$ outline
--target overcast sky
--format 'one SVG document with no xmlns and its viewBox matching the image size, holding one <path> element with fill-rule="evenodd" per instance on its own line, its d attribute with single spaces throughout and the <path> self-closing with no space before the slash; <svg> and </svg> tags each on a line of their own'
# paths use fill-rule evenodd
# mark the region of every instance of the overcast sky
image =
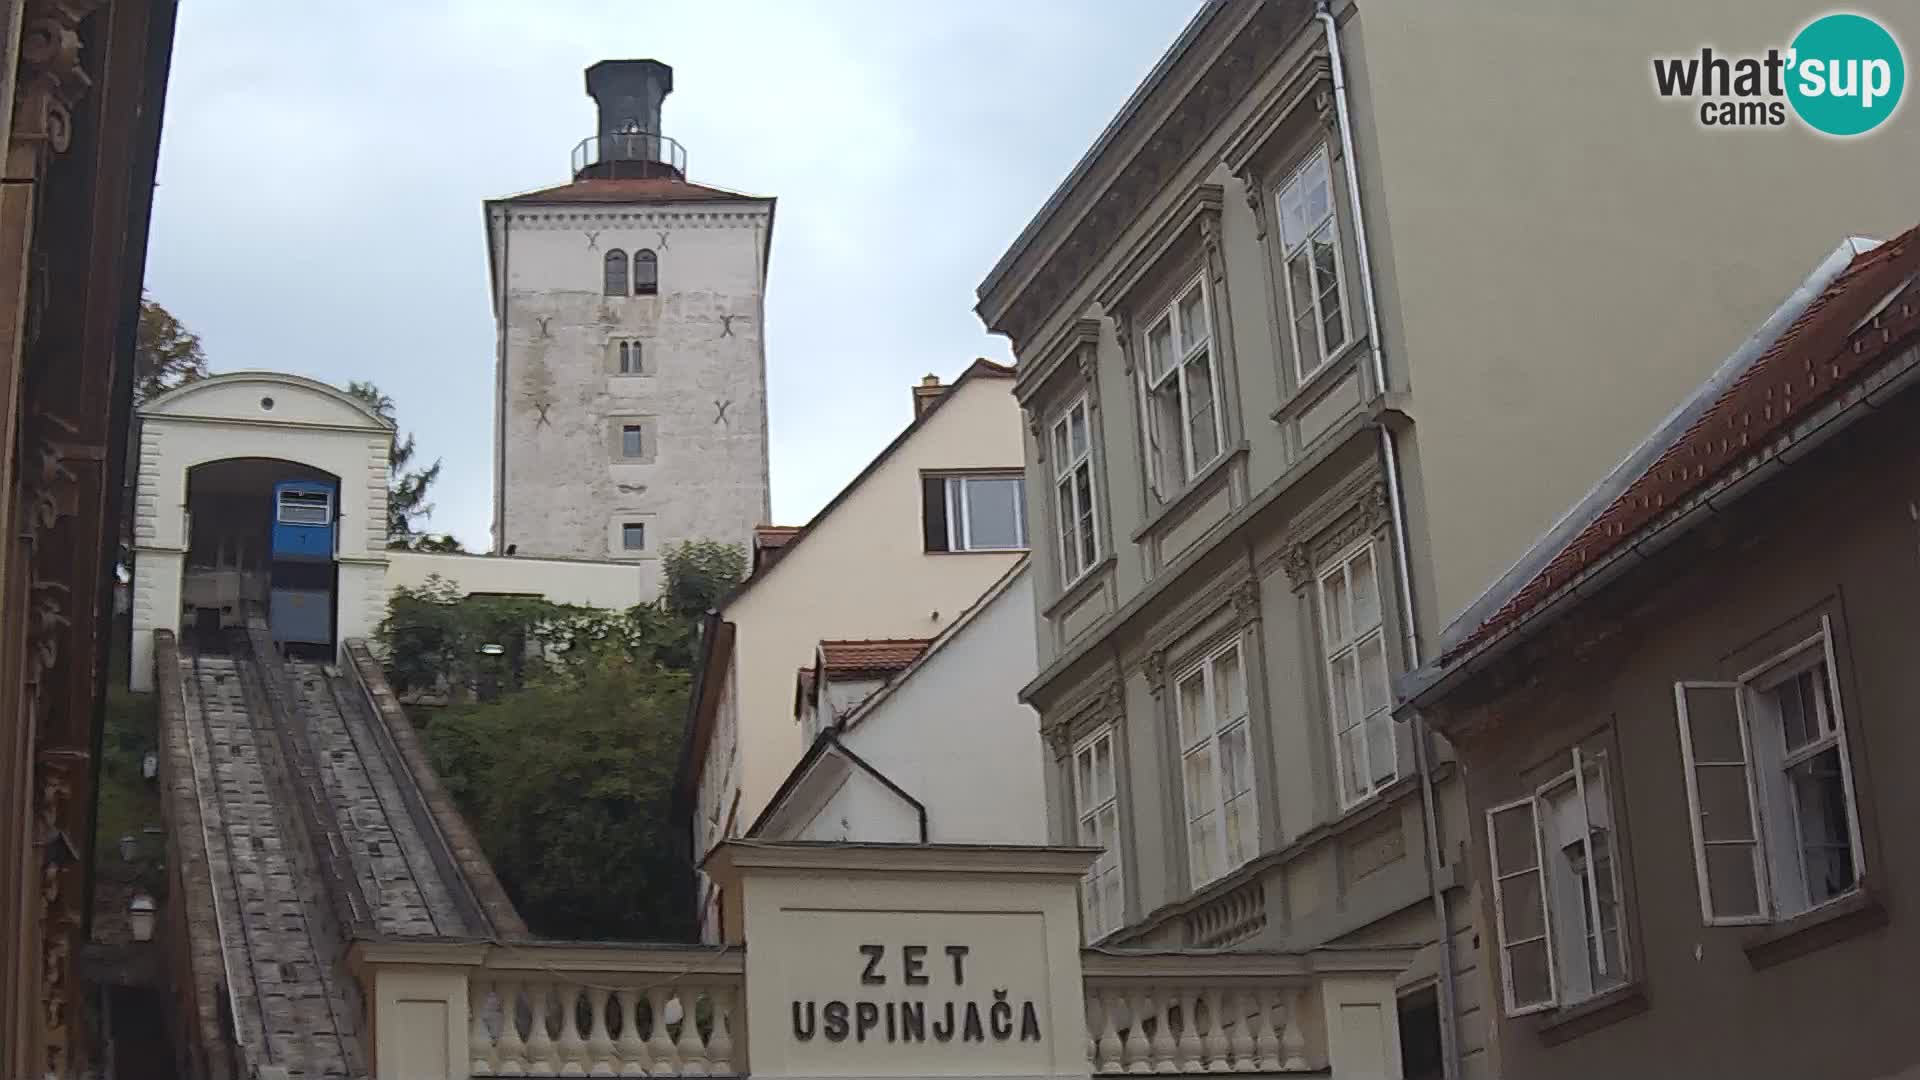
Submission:
<svg viewBox="0 0 1920 1080">
<path fill-rule="evenodd" d="M 1197 0 L 820 0 L 816 2 L 399 0 L 298 4 L 197 0 L 181 5 L 146 280 L 151 294 L 203 338 L 213 370 L 286 370 L 338 384 L 370 378 L 396 400 L 401 428 L 416 433 L 423 459 L 444 459 L 431 526 L 483 551 L 489 543 L 494 332 L 486 282 L 481 200 L 566 181 L 570 148 L 594 129 L 581 71 L 599 58 L 658 58 L 676 69 L 662 128 L 687 146 L 690 179 L 780 199 L 769 286 L 768 350 L 773 514 L 780 523 L 803 523 L 909 420 L 909 385 L 929 371 L 951 379 L 972 357 L 1008 358 L 1006 341 L 986 335 L 972 309 L 974 288 L 1195 12 Z"/>
</svg>

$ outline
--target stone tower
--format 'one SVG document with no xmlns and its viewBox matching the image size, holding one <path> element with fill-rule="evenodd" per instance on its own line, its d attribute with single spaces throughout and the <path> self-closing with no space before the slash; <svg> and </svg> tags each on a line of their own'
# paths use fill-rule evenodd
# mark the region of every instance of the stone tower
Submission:
<svg viewBox="0 0 1920 1080">
<path fill-rule="evenodd" d="M 497 342 L 494 550 L 503 554 L 633 560 L 657 574 L 659 554 L 670 544 L 701 538 L 744 544 L 769 514 L 763 299 L 775 201 L 688 182 L 684 148 L 660 129 L 661 102 L 672 89 L 672 68 L 651 59 L 599 62 L 586 71 L 587 90 L 598 106 L 597 132 L 574 147 L 570 183 L 485 202 Z"/>
</svg>

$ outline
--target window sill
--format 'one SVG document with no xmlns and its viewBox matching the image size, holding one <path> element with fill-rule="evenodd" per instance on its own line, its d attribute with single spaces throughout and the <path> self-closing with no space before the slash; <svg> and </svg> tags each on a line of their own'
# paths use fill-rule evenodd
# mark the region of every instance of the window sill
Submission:
<svg viewBox="0 0 1920 1080">
<path fill-rule="evenodd" d="M 1231 447 L 1178 492 L 1148 516 L 1146 520 L 1130 536 L 1130 541 L 1136 544 L 1162 527 L 1166 522 L 1192 507 L 1204 493 L 1210 493 L 1215 480 L 1222 476 L 1233 462 L 1242 458 L 1249 452 L 1250 444 L 1244 440 Z"/>
<path fill-rule="evenodd" d="M 1370 347 L 1365 337 L 1356 337 L 1296 386 L 1291 393 L 1285 396 L 1269 417 L 1275 423 L 1284 422 L 1291 414 L 1301 411 L 1310 403 L 1347 373 L 1356 369 L 1358 357 L 1367 355 Z"/>
<path fill-rule="evenodd" d="M 1879 928 L 1887 922 L 1887 910 L 1864 880 L 1856 891 L 1788 920 L 1766 927 L 1743 940 L 1742 945 L 1752 967 L 1761 970 Z"/>
<path fill-rule="evenodd" d="M 1003 556 L 1010 555 L 1023 556 L 1029 554 L 1030 548 L 1024 547 L 1015 548 L 985 548 L 950 550 L 937 551 L 924 549 L 923 554 L 930 556 Z"/>
<path fill-rule="evenodd" d="M 1098 588 L 1116 561 L 1116 556 L 1110 553 L 1093 564 L 1077 578 L 1066 586 L 1058 597 L 1040 612 L 1043 618 L 1053 619 L 1061 612 L 1072 608 Z"/>
<path fill-rule="evenodd" d="M 1650 1005 L 1643 983 L 1634 981 L 1540 1017 L 1530 1026 L 1544 1045 L 1555 1046 L 1646 1011 Z"/>
</svg>

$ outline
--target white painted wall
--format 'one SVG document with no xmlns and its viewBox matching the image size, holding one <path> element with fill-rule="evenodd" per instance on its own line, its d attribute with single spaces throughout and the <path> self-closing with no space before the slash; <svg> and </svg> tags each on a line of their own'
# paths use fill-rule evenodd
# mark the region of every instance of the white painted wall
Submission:
<svg viewBox="0 0 1920 1080">
<path fill-rule="evenodd" d="M 340 478 L 340 501 L 336 560 L 339 566 L 338 633 L 341 639 L 369 634 L 385 611 L 387 467 L 393 428 L 343 392 L 318 381 L 281 373 L 241 372 L 212 377 L 163 395 L 141 408 L 141 443 L 134 512 L 134 561 L 131 684 L 135 690 L 151 690 L 154 629 L 181 630 L 181 576 L 187 548 L 187 478 L 194 465 L 232 458 L 275 458 L 313 466 Z"/>
<path fill-rule="evenodd" d="M 1032 575 L 1023 567 L 913 667 L 854 714 L 838 737 L 843 745 L 926 806 L 929 843 L 1045 844 L 1048 836 L 1043 784 L 1044 751 L 1038 732 L 1038 714 L 1018 700 L 1018 690 L 1037 673 Z M 817 815 L 798 830 L 797 838 L 861 841 L 917 840 L 917 820 L 909 806 L 856 767 Z M 904 821 L 915 835 L 900 836 Z"/>
<path fill-rule="evenodd" d="M 495 593 L 536 594 L 552 602 L 618 610 L 657 598 L 658 591 L 645 588 L 651 576 L 644 569 L 629 562 L 550 559 L 519 556 L 508 557 L 479 554 L 394 551 L 389 553 L 385 587 L 418 589 L 433 575 L 455 584 L 463 593 Z"/>
<path fill-rule="evenodd" d="M 763 310 L 764 261 L 773 201 L 743 198 L 690 203 L 568 204 L 489 203 L 493 255 L 503 266 L 507 290 L 501 412 L 504 473 L 496 479 L 501 550 L 513 543 L 522 555 L 631 559 L 645 566 L 644 592 L 658 591 L 658 553 L 672 543 L 701 538 L 744 544 L 769 513 Z M 653 249 L 659 260 L 659 296 L 608 297 L 603 294 L 603 256 L 611 249 Z M 637 422 L 649 433 L 648 457 L 638 464 L 616 460 L 620 423 Z M 621 375 L 611 349 L 623 337 L 641 342 L 645 374 Z M 621 522 L 645 524 L 648 549 L 634 556 L 618 546 Z"/>
<path fill-rule="evenodd" d="M 721 612 L 736 628 L 732 680 L 737 712 L 736 762 L 731 770 L 738 793 L 738 829 L 749 826 L 805 750 L 793 709 L 794 672 L 811 662 L 822 638 L 936 637 L 1024 555 L 1017 553 L 925 553 L 920 502 L 922 471 L 1020 467 L 1021 418 L 1007 378 L 982 375 L 961 382 L 913 434 L 827 514 L 815 520 L 770 570 Z M 732 795 L 727 788 L 702 784 L 702 817 L 725 821 Z M 1030 626 L 1020 634 L 1030 649 L 1034 633 Z"/>
</svg>

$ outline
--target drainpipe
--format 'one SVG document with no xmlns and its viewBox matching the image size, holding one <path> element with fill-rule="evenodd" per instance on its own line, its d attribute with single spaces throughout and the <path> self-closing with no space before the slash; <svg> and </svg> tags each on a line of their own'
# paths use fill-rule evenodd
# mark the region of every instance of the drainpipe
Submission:
<svg viewBox="0 0 1920 1080">
<path fill-rule="evenodd" d="M 1432 907 L 1437 924 L 1439 952 L 1438 996 L 1441 1015 L 1442 1064 L 1444 1080 L 1460 1080 L 1461 1068 L 1457 1022 L 1457 991 L 1448 903 L 1437 873 L 1444 861 L 1439 842 L 1430 732 L 1422 717 L 1413 718 L 1414 749 L 1422 804 L 1426 871 Z M 1358 175 L 1337 21 L 1329 0 L 1317 0 L 1316 17 L 1323 26 L 1329 58 L 1334 101 L 1372 361 L 1376 393 L 1384 395 L 1388 387 L 1376 298 Z M 1387 485 L 1403 634 L 1403 648 L 1408 670 L 1419 668 L 1421 655 L 1413 597 L 1404 492 L 1398 467 L 1396 439 L 1389 425 L 1379 425 L 1380 452 Z"/>
</svg>

